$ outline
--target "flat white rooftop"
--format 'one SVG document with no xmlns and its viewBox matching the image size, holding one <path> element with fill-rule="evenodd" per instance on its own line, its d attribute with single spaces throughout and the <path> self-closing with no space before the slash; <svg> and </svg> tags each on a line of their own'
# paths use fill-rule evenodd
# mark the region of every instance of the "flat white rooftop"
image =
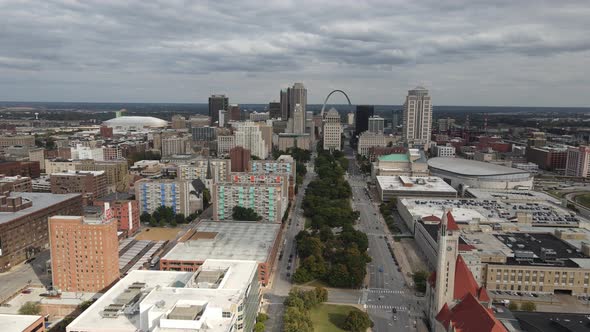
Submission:
<svg viewBox="0 0 590 332">
<path fill-rule="evenodd" d="M 153 331 L 169 331 L 153 323 L 161 319 L 166 320 L 171 311 L 178 307 L 180 311 L 188 310 L 190 306 L 203 306 L 202 316 L 204 320 L 188 319 L 179 319 L 192 328 L 171 331 L 199 331 L 203 329 L 209 331 L 226 331 L 231 319 L 221 317 L 221 309 L 229 309 L 232 305 L 237 306 L 238 301 L 243 297 L 251 281 L 256 276 L 258 264 L 254 261 L 208 260 L 195 272 L 158 271 L 138 270 L 132 271 L 117 283 L 78 317 L 67 327 L 67 331 L 90 332 L 115 331 L 120 332 Z M 129 292 L 130 288 L 137 287 L 141 289 L 138 298 L 125 306 L 133 309 L 112 317 L 105 317 L 104 312 L 106 307 L 115 303 Z"/>
<path fill-rule="evenodd" d="M 415 220 L 431 215 L 439 216 L 443 214 L 445 208 L 452 208 L 453 215 L 458 223 L 465 223 L 478 218 L 480 223 L 503 223 L 515 221 L 517 212 L 522 212 L 529 213 L 532 218 L 532 224 L 536 226 L 548 226 L 577 227 L 582 222 L 587 220 L 570 211 L 548 202 L 541 201 L 531 202 L 511 202 L 498 199 L 487 200 L 477 199 L 450 199 L 430 198 L 405 198 L 400 201 L 409 212 Z"/>
<path fill-rule="evenodd" d="M 554 197 L 544 193 L 530 190 L 491 190 L 475 188 L 467 188 L 466 192 L 474 196 L 474 198 L 481 199 L 501 199 L 505 201 L 528 201 L 532 202 L 537 201 L 547 201 L 556 204 L 561 204 L 560 200 Z"/>
<path fill-rule="evenodd" d="M 280 229 L 280 224 L 268 223 L 242 222 L 202 222 L 197 226 L 195 235 L 190 239 L 185 242 L 180 242 L 162 258 L 163 260 L 186 261 L 203 261 L 207 259 L 236 260 L 249 260 L 256 261 L 260 263 L 267 261 L 274 243 Z"/>
<path fill-rule="evenodd" d="M 384 191 L 389 191 L 402 192 L 401 195 L 405 192 L 409 193 L 420 192 L 443 192 L 451 194 L 456 194 L 457 192 L 454 188 L 438 177 L 419 177 L 397 176 L 376 176 L 380 188 Z"/>
<path fill-rule="evenodd" d="M 17 332 L 23 331 L 40 318 L 42 316 L 34 315 L 22 315 L 4 314 L 0 314 L 0 324 L 2 331 L 6 331 Z"/>
</svg>

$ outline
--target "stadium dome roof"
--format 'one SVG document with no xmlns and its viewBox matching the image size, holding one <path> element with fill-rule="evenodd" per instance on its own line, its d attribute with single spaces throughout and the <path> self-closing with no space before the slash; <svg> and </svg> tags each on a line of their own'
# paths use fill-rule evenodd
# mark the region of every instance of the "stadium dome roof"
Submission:
<svg viewBox="0 0 590 332">
<path fill-rule="evenodd" d="M 103 122 L 103 124 L 109 127 L 133 127 L 140 128 L 149 127 L 153 128 L 166 127 L 168 124 L 168 122 L 159 118 L 143 116 L 123 116 L 108 120 Z"/>
</svg>

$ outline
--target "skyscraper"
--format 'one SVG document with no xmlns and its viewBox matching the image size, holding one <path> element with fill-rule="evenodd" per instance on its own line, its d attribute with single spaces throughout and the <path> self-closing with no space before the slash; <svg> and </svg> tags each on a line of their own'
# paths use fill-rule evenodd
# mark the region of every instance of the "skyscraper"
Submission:
<svg viewBox="0 0 590 332">
<path fill-rule="evenodd" d="M 295 109 L 295 105 L 301 105 L 302 111 L 305 117 L 306 112 L 307 100 L 307 91 L 302 83 L 295 83 L 292 88 L 290 88 L 288 92 L 289 96 L 289 117 L 293 116 Z"/>
<path fill-rule="evenodd" d="M 302 134 L 305 133 L 305 120 L 306 116 L 303 105 L 297 104 L 296 104 L 293 110 L 292 114 L 292 118 L 291 118 L 293 126 L 292 133 L 298 134 Z"/>
<path fill-rule="evenodd" d="M 211 121 L 211 125 L 215 125 L 215 124 L 219 119 L 219 110 L 227 110 L 229 102 L 227 97 L 224 95 L 213 95 L 209 97 L 209 116 Z"/>
<path fill-rule="evenodd" d="M 356 105 L 356 126 L 355 133 L 358 135 L 363 132 L 368 130 L 368 122 L 370 117 L 374 115 L 374 106 L 370 105 Z"/>
<path fill-rule="evenodd" d="M 241 110 L 239 105 L 237 104 L 231 104 L 233 105 L 229 105 L 229 112 L 228 110 L 229 116 L 229 120 L 232 121 L 241 121 Z"/>
<path fill-rule="evenodd" d="M 432 121 L 432 107 L 431 98 L 428 94 L 428 90 L 423 87 L 418 87 L 409 91 L 404 104 L 403 115 L 403 137 L 406 144 L 411 148 L 417 148 L 428 149 L 430 141 Z"/>
<path fill-rule="evenodd" d="M 277 102 L 270 102 L 268 105 L 269 118 L 274 119 L 280 118 L 282 116 L 282 112 L 281 103 Z"/>
<path fill-rule="evenodd" d="M 282 89 L 280 93 L 280 104 L 281 116 L 282 120 L 286 121 L 289 117 L 289 89 Z"/>
<path fill-rule="evenodd" d="M 336 109 L 332 108 L 327 112 L 324 120 L 323 139 L 323 148 L 326 150 L 341 150 L 341 139 L 342 131 L 341 120 L 340 115 Z"/>
<path fill-rule="evenodd" d="M 383 133 L 384 129 L 385 119 L 381 117 L 377 116 L 373 116 L 369 118 L 368 123 L 368 131 L 375 134 L 379 133 Z"/>
</svg>

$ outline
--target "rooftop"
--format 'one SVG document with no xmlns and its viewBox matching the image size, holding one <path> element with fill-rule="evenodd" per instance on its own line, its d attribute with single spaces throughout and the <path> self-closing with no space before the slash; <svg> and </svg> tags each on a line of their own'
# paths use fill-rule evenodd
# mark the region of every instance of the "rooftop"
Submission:
<svg viewBox="0 0 590 332">
<path fill-rule="evenodd" d="M 425 198 L 419 199 L 403 198 L 401 202 L 409 211 L 415 220 L 420 219 L 425 216 L 432 215 L 441 215 L 445 208 L 453 208 L 453 215 L 458 223 L 468 223 L 473 221 L 477 221 L 482 224 L 504 223 L 517 221 L 517 213 L 523 213 L 531 216 L 532 225 L 539 226 L 577 227 L 582 222 L 587 220 L 576 214 L 557 205 L 546 202 L 542 200 L 522 202 L 515 202 L 499 197 L 495 199 L 455 199 Z"/>
<path fill-rule="evenodd" d="M 134 197 L 134 195 L 127 193 L 120 193 L 116 192 L 107 195 L 99 199 L 99 201 L 107 202 L 111 202 L 121 200 L 132 200 Z"/>
<path fill-rule="evenodd" d="M 524 202 L 529 201 L 546 201 L 551 202 L 557 204 L 561 204 L 561 201 L 558 199 L 542 192 L 533 191 L 527 190 L 490 190 L 475 188 L 467 188 L 466 191 L 467 194 L 473 196 L 474 198 L 491 200 L 494 199 L 499 199 L 507 201 L 515 201 L 513 202 L 522 201 Z"/>
<path fill-rule="evenodd" d="M 96 331 L 163 331 L 166 326 L 181 325 L 185 331 L 196 331 L 207 328 L 208 331 L 226 331 L 233 319 L 222 317 L 221 311 L 231 311 L 231 307 L 236 306 L 243 297 L 257 271 L 257 263 L 253 261 L 208 260 L 195 272 L 183 272 L 136 270 L 131 272 L 117 283 L 70 324 L 67 331 L 77 331 L 89 329 Z M 202 274 L 212 274 L 213 273 L 221 278 L 214 283 L 199 282 Z"/>
<path fill-rule="evenodd" d="M 522 170 L 484 162 L 472 160 L 441 157 L 436 157 L 428 160 L 428 167 L 462 175 L 473 176 L 491 176 L 504 175 L 521 174 L 525 175 L 530 173 L 529 172 Z"/>
<path fill-rule="evenodd" d="M 551 234 L 545 233 L 504 233 L 493 235 L 513 251 L 512 257 L 508 257 L 507 264 L 518 265 L 540 265 L 553 266 L 578 267 L 579 265 L 570 259 L 589 259 L 575 248 Z"/>
<path fill-rule="evenodd" d="M 376 176 L 380 188 L 385 191 L 402 191 L 401 196 L 405 192 L 409 193 L 416 192 L 422 192 L 426 191 L 452 193 L 456 195 L 457 191 L 451 186 L 438 177 L 419 177 L 397 176 Z"/>
<path fill-rule="evenodd" d="M 590 328 L 590 315 L 584 314 L 563 313 L 547 312 L 528 312 L 518 311 L 512 313 L 518 320 L 521 326 L 525 329 L 530 329 L 530 331 L 559 332 L 565 331 L 574 332 L 587 332 Z"/>
<path fill-rule="evenodd" d="M 280 224 L 245 222 L 203 222 L 197 226 L 195 235 L 188 241 L 179 243 L 162 258 L 164 260 L 187 261 L 203 261 L 207 259 L 228 259 L 251 260 L 259 262 L 266 262 L 270 254 L 273 245 L 280 229 Z M 199 236 L 200 233 L 211 236 Z"/>
<path fill-rule="evenodd" d="M 23 331 L 30 327 L 34 323 L 42 316 L 34 315 L 27 315 L 5 314 L 0 314 L 0 324 L 4 331 Z"/>
<path fill-rule="evenodd" d="M 390 154 L 381 156 L 377 159 L 380 161 L 391 162 L 409 162 L 409 158 L 408 158 L 407 154 L 394 153 L 396 154 Z"/>
<path fill-rule="evenodd" d="M 8 222 L 42 210 L 73 198 L 81 194 L 58 194 L 44 193 L 22 192 L 11 192 L 10 197 L 22 197 L 33 202 L 32 206 L 16 212 L 0 212 L 0 224 Z"/>
</svg>

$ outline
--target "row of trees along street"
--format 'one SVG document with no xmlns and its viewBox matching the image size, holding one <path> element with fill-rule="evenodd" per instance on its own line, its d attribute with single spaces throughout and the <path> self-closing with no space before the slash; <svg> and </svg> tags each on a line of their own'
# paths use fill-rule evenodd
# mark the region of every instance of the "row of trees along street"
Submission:
<svg viewBox="0 0 590 332">
<path fill-rule="evenodd" d="M 315 161 L 315 169 L 319 177 L 308 185 L 303 202 L 304 216 L 309 219 L 309 229 L 300 232 L 296 237 L 297 251 L 302 262 L 293 275 L 293 282 L 302 283 L 317 279 L 322 281 L 333 287 L 356 288 L 361 287 L 366 274 L 366 264 L 371 260 L 367 253 L 368 245 L 368 237 L 362 232 L 354 229 L 353 225 L 359 217 L 359 213 L 353 210 L 350 203 L 352 192 L 350 185 L 344 178 L 345 170 L 348 166 L 348 161 L 340 151 L 332 153 L 321 149 Z"/>
</svg>

